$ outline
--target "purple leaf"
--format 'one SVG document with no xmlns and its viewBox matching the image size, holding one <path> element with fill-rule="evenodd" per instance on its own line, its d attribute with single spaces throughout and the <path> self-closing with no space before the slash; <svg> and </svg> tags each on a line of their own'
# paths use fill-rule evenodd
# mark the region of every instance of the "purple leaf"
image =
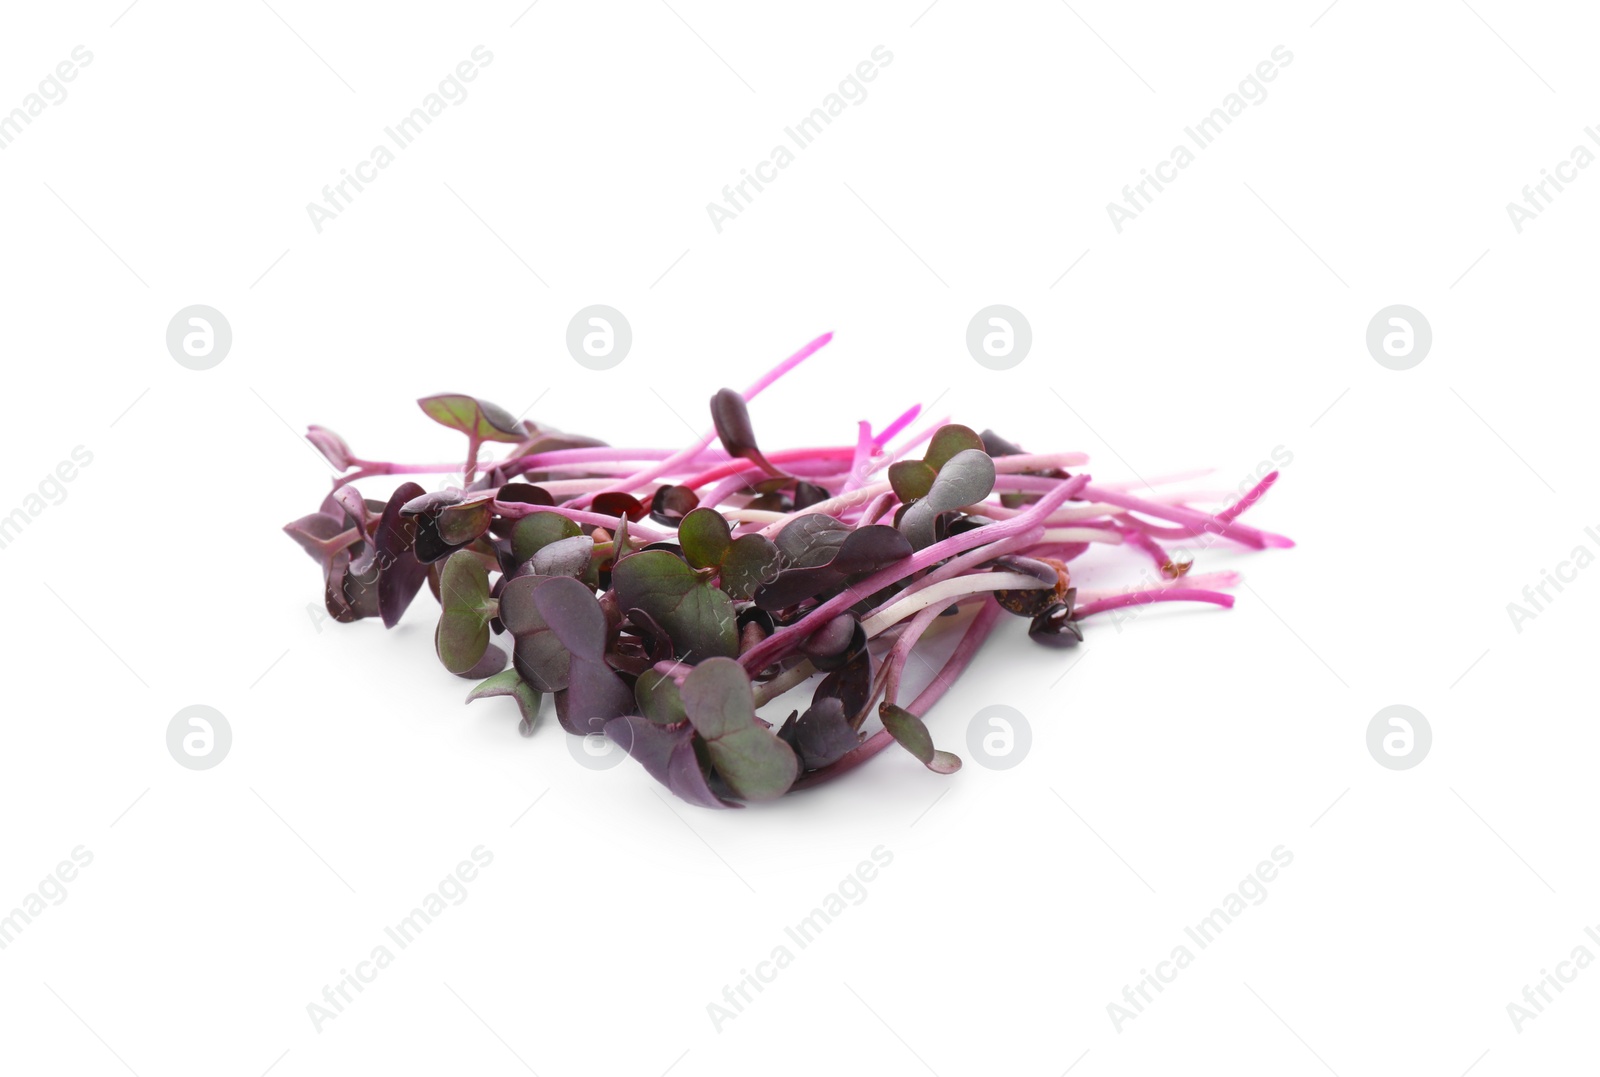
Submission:
<svg viewBox="0 0 1600 1077">
<path fill-rule="evenodd" d="M 805 713 L 785 724 L 779 735 L 792 746 L 800 758 L 802 770 L 816 770 L 835 762 L 860 745 L 860 736 L 847 719 L 842 705 L 837 698 L 827 697 L 812 705 Z"/>
<path fill-rule="evenodd" d="M 604 728 L 606 735 L 642 764 L 650 775 L 688 803 L 707 808 L 736 808 L 742 805 L 715 795 L 708 782 L 705 765 L 696 753 L 693 730 L 687 727 L 666 729 L 637 716 L 619 716 L 608 721 Z"/>
<path fill-rule="evenodd" d="M 920 718 L 908 711 L 885 701 L 880 706 L 880 714 L 885 728 L 894 740 L 909 751 L 930 770 L 940 774 L 952 774 L 961 768 L 961 759 L 952 753 L 936 750 L 929 732 Z"/>
<path fill-rule="evenodd" d="M 582 735 L 601 731 L 604 721 L 630 712 L 635 705 L 634 695 L 626 683 L 604 662 L 608 629 L 606 619 L 592 590 L 571 577 L 559 576 L 545 579 L 533 590 L 533 603 L 552 633 L 571 654 L 567 687 L 556 695 L 558 718 L 569 732 Z"/>
<path fill-rule="evenodd" d="M 344 439 L 331 430 L 317 425 L 310 425 L 306 437 L 338 471 L 348 470 L 352 465 L 352 454 Z"/>
<path fill-rule="evenodd" d="M 415 482 L 405 482 L 395 490 L 383 512 L 374 538 L 379 564 L 378 596 L 380 613 L 386 627 L 394 628 L 426 579 L 426 569 L 416 557 L 412 549 L 416 531 L 415 520 L 401 516 L 401 507 L 424 490 Z"/>
<path fill-rule="evenodd" d="M 699 505 L 698 496 L 686 486 L 662 486 L 657 490 L 652 499 L 650 514 L 653 519 L 668 526 L 675 526 Z"/>
<path fill-rule="evenodd" d="M 758 448 L 744 397 L 734 390 L 725 388 L 716 393 L 711 400 L 711 411 L 715 429 L 724 448 L 731 456 L 750 460 L 772 476 L 787 479 L 785 475 L 765 458 Z"/>
<path fill-rule="evenodd" d="M 691 723 L 705 741 L 713 767 L 736 795 L 746 800 L 768 800 L 782 795 L 793 783 L 799 772 L 799 762 L 792 748 L 756 719 L 752 686 L 739 663 L 729 658 L 710 658 L 698 666 L 684 679 L 680 692 Z"/>
</svg>

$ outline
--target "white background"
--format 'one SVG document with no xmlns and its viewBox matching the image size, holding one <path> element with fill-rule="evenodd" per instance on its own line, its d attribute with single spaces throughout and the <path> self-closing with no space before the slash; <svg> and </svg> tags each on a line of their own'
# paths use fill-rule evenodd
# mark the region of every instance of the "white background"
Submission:
<svg viewBox="0 0 1600 1077">
<path fill-rule="evenodd" d="M 1519 234 L 1504 207 L 1580 144 L 1595 121 L 1594 14 L 1582 6 L 1457 2 L 1124 6 L 1092 0 L 755 6 L 694 1 L 385 4 L 114 2 L 6 6 L 0 30 L 0 110 L 14 107 L 79 44 L 94 61 L 0 156 L 6 411 L 2 515 L 81 444 L 94 459 L 0 556 L 7 602 L 0 912 L 23 900 L 78 845 L 95 859 L 0 955 L 0 1055 L 14 1072 L 627 1074 L 988 1073 L 1515 1074 L 1591 1066 L 1600 971 L 1586 971 L 1519 1033 L 1505 1008 L 1600 925 L 1591 668 L 1600 574 L 1585 571 L 1518 633 L 1505 608 L 1600 526 L 1592 479 L 1594 237 L 1600 181 L 1590 168 Z M 415 411 L 416 396 L 459 390 L 616 443 L 676 446 L 707 425 L 705 402 L 831 328 L 838 338 L 751 408 L 765 446 L 852 442 L 857 419 L 883 423 L 914 401 L 1037 450 L 1086 449 L 1106 481 L 1209 465 L 1226 491 L 1282 447 L 1294 460 L 1249 520 L 1297 539 L 1296 550 L 1201 558 L 1247 574 L 1234 611 L 1164 607 L 1066 653 L 1035 647 L 1010 620 L 928 720 L 941 746 L 963 753 L 970 716 L 1000 702 L 1028 716 L 1034 745 L 1020 767 L 939 778 L 892 751 L 840 782 L 772 806 L 718 814 L 664 801 L 638 767 L 580 768 L 552 719 L 524 741 L 507 699 L 462 705 L 467 684 L 437 668 L 425 596 L 396 631 L 316 620 L 318 571 L 278 528 L 317 506 L 329 471 L 296 434 L 324 422 L 369 457 L 448 459 L 459 440 Z M 495 58 L 454 106 L 319 235 L 305 211 L 479 44 Z M 305 1009 L 479 844 L 495 858 L 453 907 L 320 1032 Z M 881 44 L 894 55 L 868 91 L 719 235 L 704 209 Z M 1105 209 L 1281 44 L 1294 60 L 1148 210 L 1117 233 Z M 1108 1006 L 1280 844 L 1294 863 L 1138 1017 L 1117 1030 Z M 894 863 L 740 1015 L 717 1030 L 706 1009 L 880 844 Z M 635 342 L 621 366 L 597 374 L 567 356 L 565 324 L 591 302 L 623 310 Z M 1035 343 L 1014 370 L 982 369 L 963 344 L 968 319 L 992 302 L 1024 311 Z M 167 321 L 195 302 L 224 312 L 235 342 L 214 370 L 184 370 L 165 350 Z M 235 738 L 221 766 L 194 773 L 167 755 L 167 722 L 195 702 L 222 710 Z M 1365 349 L 1367 321 L 1395 302 L 1424 312 L 1435 342 L 1414 370 L 1384 370 Z M 1365 747 L 1369 719 L 1396 702 L 1426 714 L 1434 745 L 1414 770 L 1380 768 Z M 1079 563 L 1083 580 L 1131 580 L 1139 561 L 1099 549 Z"/>
</svg>

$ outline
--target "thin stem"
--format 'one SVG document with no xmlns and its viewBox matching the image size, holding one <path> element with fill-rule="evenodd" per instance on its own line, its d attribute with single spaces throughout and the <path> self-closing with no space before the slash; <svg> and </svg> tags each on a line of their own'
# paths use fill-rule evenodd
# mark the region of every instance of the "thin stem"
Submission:
<svg viewBox="0 0 1600 1077">
<path fill-rule="evenodd" d="M 1233 596 L 1213 591 L 1185 587 L 1168 589 L 1148 589 L 1099 599 L 1077 607 L 1073 615 L 1074 620 L 1081 620 L 1092 615 L 1125 607 L 1157 602 L 1190 601 L 1209 603 L 1230 609 L 1236 602 Z"/>
<path fill-rule="evenodd" d="M 755 704 L 758 708 L 804 682 L 817 671 L 810 660 L 806 659 L 770 680 L 755 686 Z"/>
<path fill-rule="evenodd" d="M 1263 496 L 1279 478 L 1279 472 L 1275 470 L 1267 475 L 1254 487 L 1237 502 L 1223 509 L 1217 514 L 1218 518 L 1227 521 L 1231 521 L 1250 507 Z"/>
<path fill-rule="evenodd" d="M 908 586 L 904 591 L 881 604 L 868 613 L 868 617 L 876 616 L 893 603 L 923 588 L 966 574 L 999 557 L 1029 548 L 1036 543 L 1043 530 L 1035 529 L 971 550 L 929 570 L 927 574 Z"/>
<path fill-rule="evenodd" d="M 515 502 L 502 502 L 497 500 L 492 503 L 494 513 L 506 519 L 518 519 L 536 513 L 545 512 L 560 515 L 581 524 L 602 527 L 613 534 L 620 525 L 619 517 L 572 508 L 566 505 L 544 506 Z M 668 536 L 630 520 L 628 526 L 630 538 L 645 543 L 664 541 Z"/>
<path fill-rule="evenodd" d="M 835 515 L 856 505 L 862 504 L 890 489 L 890 484 L 885 481 L 867 485 L 826 500 L 799 512 L 788 514 L 782 519 L 763 529 L 762 535 L 770 539 L 780 531 L 788 523 L 800 515 L 819 513 Z"/>
<path fill-rule="evenodd" d="M 1213 532 L 1243 545 L 1258 549 L 1293 546 L 1292 540 L 1231 521 L 1183 507 L 1166 505 L 1101 488 L 1084 490 L 1089 497 L 1099 499 L 1129 510 L 1187 525 L 1208 532 Z"/>
<path fill-rule="evenodd" d="M 1094 590 L 1078 589 L 1077 598 L 1085 604 L 1103 599 L 1147 591 L 1162 591 L 1188 589 L 1209 591 L 1237 586 L 1241 578 L 1237 571 L 1225 570 L 1216 572 L 1190 575 L 1176 578 L 1151 581 L 1147 577 L 1145 582 L 1135 586 L 1112 590 Z"/>
<path fill-rule="evenodd" d="M 990 599 L 980 608 L 957 647 L 933 680 L 905 709 L 921 717 L 952 686 L 955 680 L 971 661 L 996 624 L 1003 610 Z M 880 730 L 832 765 L 801 775 L 791 788 L 798 789 L 813 786 L 837 777 L 859 766 L 893 742 L 892 736 L 885 730 Z"/>
<path fill-rule="evenodd" d="M 911 595 L 889 605 L 880 612 L 860 622 L 869 639 L 890 625 L 932 606 L 942 609 L 955 599 L 967 595 L 985 591 L 1030 589 L 1043 589 L 1051 586 L 1032 575 L 1022 573 L 990 571 L 953 578 L 922 589 Z"/>
<path fill-rule="evenodd" d="M 714 430 L 704 435 L 695 442 L 662 461 L 612 485 L 607 489 L 628 492 L 638 488 L 662 475 L 669 474 L 682 467 L 710 445 L 716 436 Z M 815 339 L 761 377 L 743 393 L 746 402 L 752 400 L 763 390 L 829 342 L 833 337 L 831 331 Z M 593 495 L 585 495 L 576 502 L 574 507 L 581 507 L 592 499 Z"/>
<path fill-rule="evenodd" d="M 904 628 L 885 660 L 884 699 L 891 703 L 898 703 L 898 694 L 901 675 L 915 645 L 931 626 L 943 615 L 944 609 L 943 605 L 930 605 L 916 613 Z"/>
<path fill-rule="evenodd" d="M 1058 488 L 1045 495 L 1026 512 L 1011 520 L 984 525 L 935 543 L 924 550 L 872 574 L 855 586 L 820 604 L 794 624 L 775 633 L 743 655 L 740 660 L 748 671 L 759 671 L 818 628 L 823 623 L 866 595 L 872 594 L 886 586 L 950 556 L 1030 529 L 1072 496 L 1085 488 L 1090 476 L 1081 474 L 1059 484 Z"/>
</svg>

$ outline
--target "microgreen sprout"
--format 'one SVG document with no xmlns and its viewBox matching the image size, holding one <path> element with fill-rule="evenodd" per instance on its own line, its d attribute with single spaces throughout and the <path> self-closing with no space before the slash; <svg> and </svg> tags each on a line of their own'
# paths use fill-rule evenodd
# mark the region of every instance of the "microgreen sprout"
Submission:
<svg viewBox="0 0 1600 1077">
<path fill-rule="evenodd" d="M 812 342 L 741 392 L 722 388 L 709 401 L 714 434 L 681 449 L 619 448 L 540 426 L 475 397 L 443 393 L 417 402 L 429 418 L 466 436 L 465 461 L 413 464 L 364 459 L 333 431 L 313 425 L 306 436 L 340 474 L 317 510 L 284 528 L 322 568 L 326 609 L 339 622 L 376 616 L 392 628 L 426 582 L 438 605 L 434 648 L 446 670 L 478 682 L 466 699 L 511 696 L 523 735 L 532 735 L 547 694 L 559 724 L 571 735 L 604 734 L 683 800 L 711 808 L 768 800 L 846 773 L 895 742 L 935 774 L 953 774 L 962 760 L 937 746 L 925 717 L 1008 614 L 1026 619 L 1026 637 L 1054 647 L 1076 646 L 1095 617 L 1171 601 L 1231 606 L 1234 572 L 1190 573 L 1192 559 L 1168 551 L 1168 543 L 1281 549 L 1292 541 L 1238 521 L 1278 479 L 1270 473 L 1241 500 L 1208 512 L 1207 498 L 1093 482 L 1080 452 L 1028 453 L 995 433 L 940 421 L 914 431 L 915 406 L 879 430 L 860 422 L 854 442 L 766 452 L 757 445 L 750 405 L 759 394 L 830 341 L 830 333 Z M 1071 564 L 1114 545 L 1155 564 L 1158 578 L 1079 596 Z M 959 640 L 914 696 L 904 686 L 928 661 L 918 648 L 947 632 Z M 766 718 L 760 709 L 811 683 L 810 703 Z M 383 500 L 367 500 L 353 484 L 392 475 L 402 479 Z M 461 476 L 463 485 L 429 491 L 407 476 Z M 483 460 L 485 447 L 499 445 L 505 454 Z"/>
</svg>

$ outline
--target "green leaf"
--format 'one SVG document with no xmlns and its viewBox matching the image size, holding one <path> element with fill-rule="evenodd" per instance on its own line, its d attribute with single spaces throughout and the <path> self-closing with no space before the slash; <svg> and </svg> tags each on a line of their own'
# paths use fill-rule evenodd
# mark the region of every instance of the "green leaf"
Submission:
<svg viewBox="0 0 1600 1077">
<path fill-rule="evenodd" d="M 937 478 L 951 461 L 973 449 L 987 456 L 981 437 L 969 428 L 956 424 L 947 424 L 935 432 L 922 461 L 899 461 L 889 466 L 888 473 L 892 488 L 901 502 L 906 505 L 928 496 L 934 487 Z"/>
<path fill-rule="evenodd" d="M 541 701 L 541 694 L 523 681 L 514 668 L 509 668 L 485 680 L 469 692 L 466 701 L 470 702 L 483 698 L 499 696 L 510 696 L 515 699 L 521 716 L 519 730 L 524 736 L 531 735 Z"/>
<path fill-rule="evenodd" d="M 736 657 L 738 650 L 736 619 L 731 599 L 673 553 L 665 550 L 646 550 L 619 560 L 612 569 L 612 582 L 621 610 L 640 608 L 657 621 L 671 637 L 680 659 L 697 661 L 714 656 Z"/>
<path fill-rule="evenodd" d="M 896 496 L 904 505 L 926 496 L 936 476 L 935 470 L 923 461 L 906 461 L 902 460 L 890 465 L 888 472 L 890 482 Z"/>
<path fill-rule="evenodd" d="M 713 568 L 720 565 L 731 544 L 730 532 L 727 522 L 721 514 L 709 507 L 697 507 L 686 515 L 678 525 L 678 542 L 688 563 L 695 568 Z"/>
<path fill-rule="evenodd" d="M 492 520 L 492 509 L 493 493 L 486 493 L 440 510 L 437 520 L 438 535 L 444 542 L 452 546 L 464 545 L 486 532 Z"/>
<path fill-rule="evenodd" d="M 752 684 L 740 665 L 731 658 L 712 658 L 702 663 L 686 677 L 680 691 L 689 719 L 705 742 L 713 765 L 737 796 L 750 800 L 772 800 L 786 792 L 799 774 L 799 761 L 791 747 L 755 718 Z"/>
<path fill-rule="evenodd" d="M 543 547 L 558 540 L 579 536 L 582 532 L 581 527 L 574 521 L 560 514 L 551 512 L 534 512 L 517 521 L 510 533 L 513 557 L 519 565 L 529 560 Z"/>
<path fill-rule="evenodd" d="M 970 449 L 984 450 L 982 438 L 969 428 L 958 424 L 949 424 L 940 428 L 930 439 L 929 446 L 924 456 L 924 462 L 936 472 L 941 470 L 945 464 L 958 453 Z"/>
<path fill-rule="evenodd" d="M 418 403 L 423 412 L 440 424 L 480 440 L 513 443 L 525 440 L 526 432 L 516 419 L 503 409 L 492 403 L 461 394 L 443 394 L 419 399 Z"/>
<path fill-rule="evenodd" d="M 436 650 L 442 662 L 451 673 L 461 674 L 470 671 L 484 655 L 489 643 L 490 633 L 489 620 L 495 613 L 496 605 L 490 596 L 487 570 L 480 559 L 468 551 L 456 551 L 445 561 L 440 577 L 441 613 L 436 632 Z"/>
<path fill-rule="evenodd" d="M 634 549 L 629 532 L 629 520 L 625 517 L 621 517 L 614 535 L 611 554 L 609 559 L 614 562 L 628 555 Z"/>
<path fill-rule="evenodd" d="M 721 562 L 719 584 L 721 589 L 736 600 L 748 600 L 758 588 L 777 579 L 781 559 L 777 547 L 763 536 L 752 533 L 741 536 L 732 542 Z"/>
<path fill-rule="evenodd" d="M 952 753 L 936 750 L 929 732 L 920 718 L 908 711 L 893 704 L 886 702 L 880 704 L 880 714 L 884 727 L 894 739 L 935 773 L 950 774 L 961 768 L 961 759 Z"/>
<path fill-rule="evenodd" d="M 639 675 L 635 685 L 635 696 L 642 714 L 651 722 L 660 725 L 671 725 L 688 720 L 678 684 L 670 677 L 651 669 Z"/>
</svg>

